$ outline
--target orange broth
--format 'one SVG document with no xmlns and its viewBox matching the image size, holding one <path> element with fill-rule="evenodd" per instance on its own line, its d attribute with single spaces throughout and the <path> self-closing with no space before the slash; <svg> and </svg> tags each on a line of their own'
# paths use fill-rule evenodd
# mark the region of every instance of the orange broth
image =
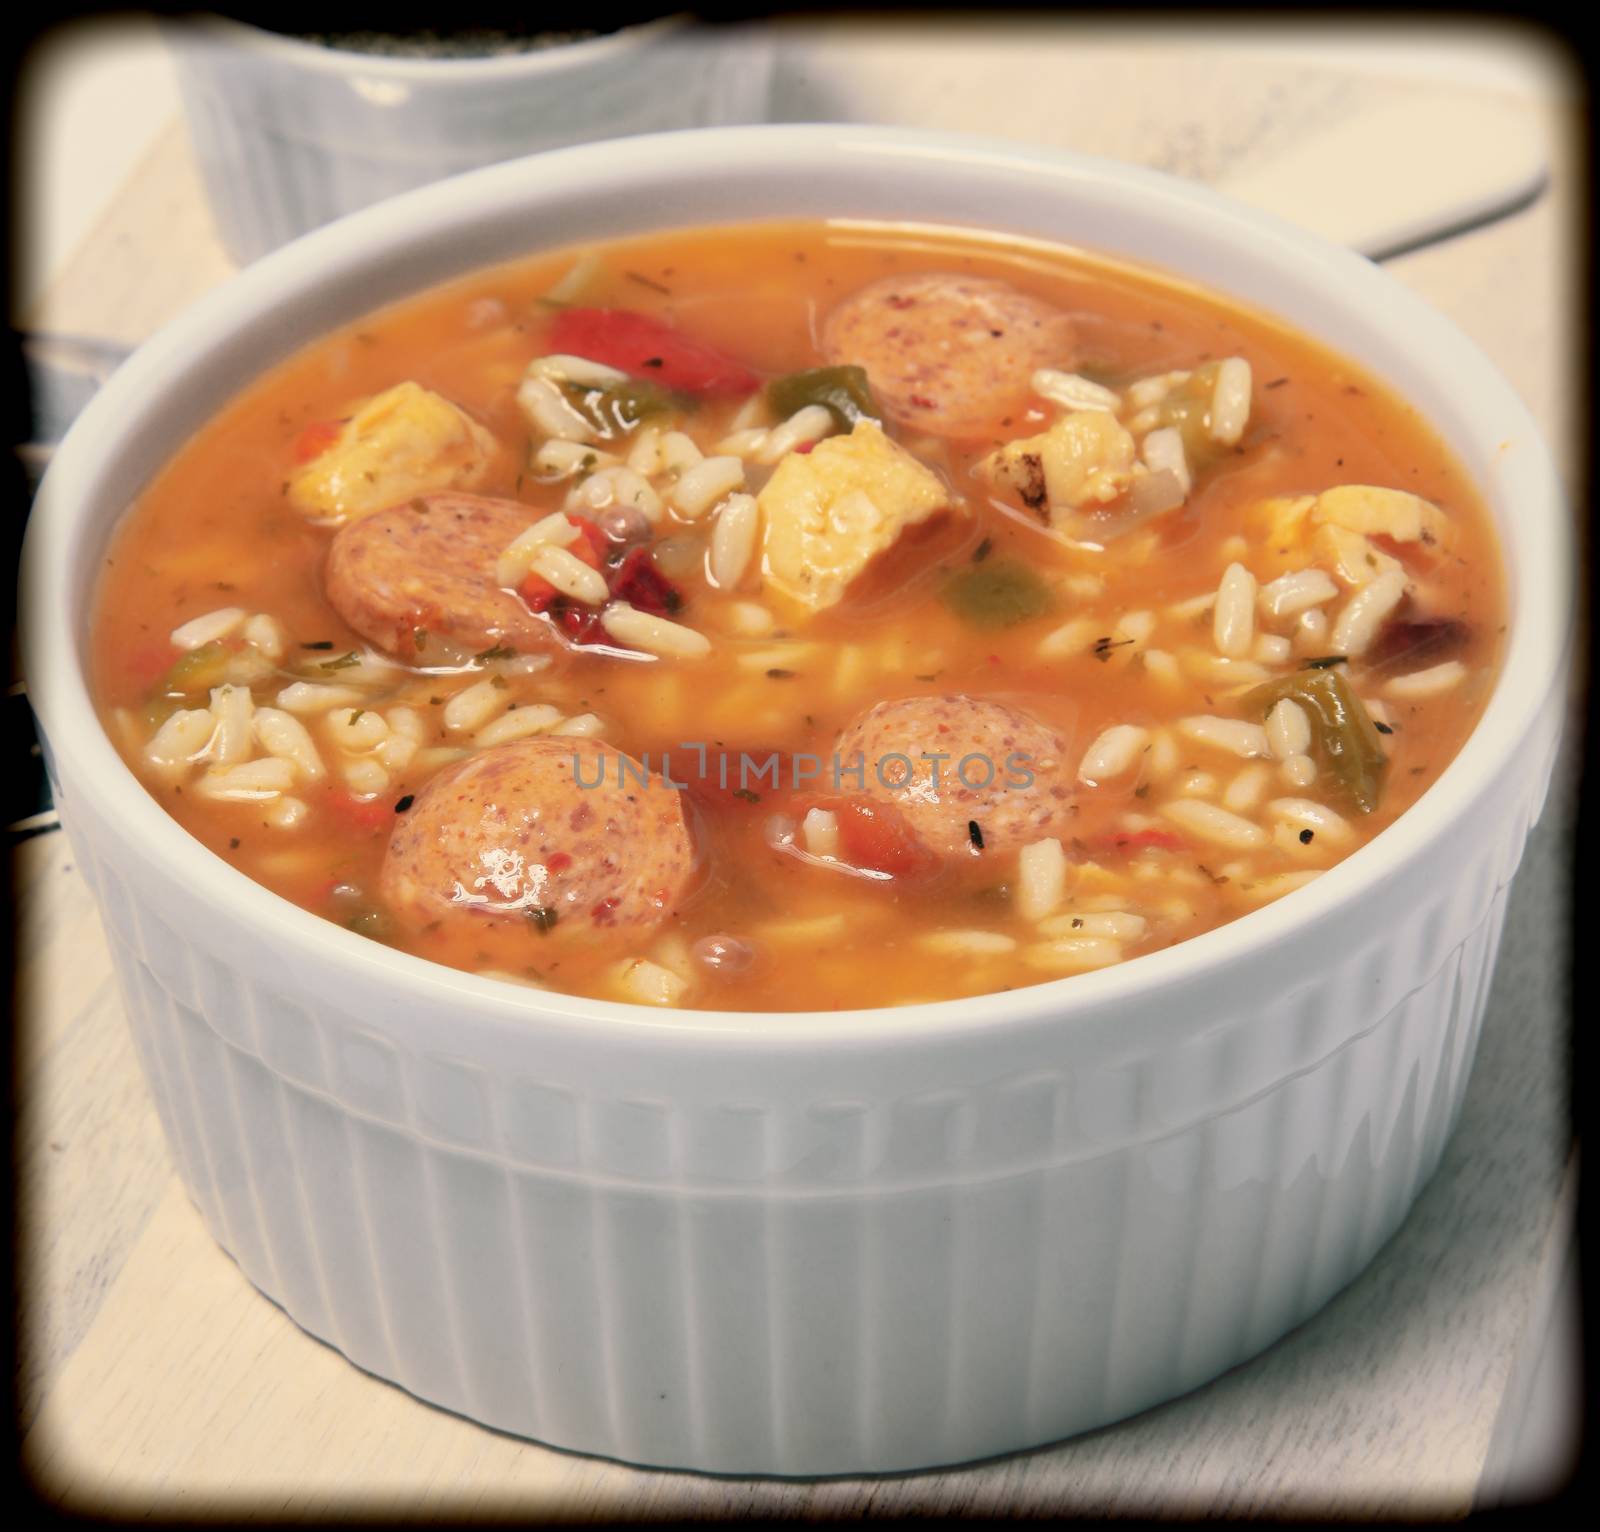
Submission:
<svg viewBox="0 0 1600 1532">
<path fill-rule="evenodd" d="M 767 376 L 820 365 L 819 324 L 835 302 L 887 274 L 945 270 L 996 277 L 1075 316 L 1080 370 L 1112 386 L 1233 355 L 1247 359 L 1256 384 L 1245 439 L 1198 478 L 1187 504 L 1094 549 L 1069 545 L 971 471 L 996 442 L 940 443 L 891 424 L 889 432 L 945 479 L 966 509 L 916 529 L 879 557 L 840 605 L 805 622 L 777 603 L 772 633 L 740 634 L 732 596 L 709 583 L 697 526 L 665 526 L 686 621 L 714 642 L 704 660 L 642 662 L 565 649 L 545 671 L 506 678 L 509 700 L 601 716 L 606 746 L 692 775 L 695 741 L 712 749 L 828 753 L 839 729 L 880 699 L 951 694 L 1007 699 L 1061 732 L 1070 769 L 1104 728 L 1125 723 L 1166 734 L 1165 773 L 1075 792 L 1066 917 L 1132 911 L 1144 929 L 1118 950 L 1125 961 L 1247 914 L 1379 833 L 1435 780 L 1479 718 L 1499 660 L 1505 612 L 1501 567 L 1487 513 L 1467 476 L 1416 412 L 1356 366 L 1271 319 L 1185 283 L 1080 251 L 943 228 L 807 221 L 673 232 L 604 245 L 582 301 L 655 314 Z M 419 931 L 387 917 L 374 894 L 396 804 L 422 790 L 432 771 L 414 764 L 369 798 L 323 783 L 299 793 L 310 811 L 292 828 L 269 823 L 258 804 L 216 801 L 145 766 L 143 745 L 169 712 L 173 628 L 221 606 L 272 615 L 291 641 L 275 673 L 256 683 L 257 701 L 365 643 L 327 603 L 320 575 L 331 534 L 288 503 L 285 487 L 301 432 L 408 378 L 470 412 L 499 442 L 478 494 L 518 500 L 538 514 L 560 507 L 568 485 L 541 483 L 526 470 L 534 436 L 512 398 L 527 363 L 547 352 L 544 295 L 574 264 L 567 250 L 484 271 L 367 316 L 298 353 L 230 401 L 137 498 L 106 556 L 93 625 L 93 689 L 112 739 L 161 804 L 208 849 L 282 897 L 431 960 L 616 999 L 618 953 L 567 931 L 468 916 Z M 1198 714 L 1240 717 L 1241 689 L 1192 672 L 1184 656 L 1211 650 L 1209 615 L 1167 610 L 1213 590 L 1236 558 L 1264 581 L 1306 562 L 1298 550 L 1273 546 L 1263 502 L 1349 484 L 1403 488 L 1441 509 L 1451 530 L 1443 547 L 1377 545 L 1426 579 L 1432 614 L 1467 624 L 1453 653 L 1466 674 L 1443 696 L 1381 702 L 1387 765 L 1381 802 L 1363 815 L 1332 794 L 1326 762 L 1311 788 L 1283 787 L 1275 761 L 1247 762 L 1173 733 L 1175 720 Z M 669 967 L 703 936 L 726 932 L 750 943 L 755 959 L 739 974 L 692 968 L 685 1005 L 780 1010 L 887 1005 L 996 992 L 1072 972 L 1014 907 L 1015 858 L 983 858 L 927 876 L 870 880 L 798 860 L 768 843 L 772 818 L 832 789 L 824 780 L 795 791 L 689 795 L 698 864 L 694 889 L 661 930 L 638 937 L 635 954 L 665 953 Z M 1240 772 L 1262 765 L 1271 778 L 1262 801 L 1323 791 L 1354 832 L 1239 853 L 1173 836 L 1159 805 L 1183 793 L 1219 803 Z M 946 581 L 975 562 L 1026 565 L 1049 589 L 1048 610 L 1009 626 L 976 627 L 944 600 Z M 373 703 L 405 702 L 431 717 L 482 669 L 399 674 Z M 705 445 L 726 435 L 738 401 L 708 402 L 678 424 Z M 1040 642 L 1080 616 L 1107 642 L 1045 658 Z M 1393 673 L 1351 663 L 1347 677 L 1358 696 L 1377 697 Z M 1009 428 L 1020 437 L 1044 430 L 1055 411 L 1039 401 Z M 1134 642 L 1116 636 L 1127 613 L 1154 617 Z M 1179 684 L 1146 660 L 1149 650 L 1179 657 Z M 983 942 L 929 942 L 935 932 L 982 934 Z"/>
</svg>

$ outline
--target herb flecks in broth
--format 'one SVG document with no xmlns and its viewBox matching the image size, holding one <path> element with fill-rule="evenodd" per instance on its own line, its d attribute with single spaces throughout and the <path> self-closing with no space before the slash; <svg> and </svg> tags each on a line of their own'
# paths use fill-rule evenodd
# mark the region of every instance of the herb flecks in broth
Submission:
<svg viewBox="0 0 1600 1532">
<path fill-rule="evenodd" d="M 1477 493 L 1428 430 L 1375 380 L 1273 321 L 1177 282 L 1041 243 L 869 224 L 776 224 L 662 235 L 498 267 L 378 313 L 298 354 L 226 406 L 144 492 L 118 534 L 115 567 L 147 570 L 139 582 L 105 580 L 95 609 L 95 687 L 110 734 L 151 791 L 195 837 L 280 895 L 386 944 L 513 981 L 656 1005 L 822 1009 L 994 992 L 1136 959 L 1294 892 L 1391 823 L 1436 779 L 1482 711 L 1498 658 L 1504 607 L 1498 558 Z"/>
</svg>

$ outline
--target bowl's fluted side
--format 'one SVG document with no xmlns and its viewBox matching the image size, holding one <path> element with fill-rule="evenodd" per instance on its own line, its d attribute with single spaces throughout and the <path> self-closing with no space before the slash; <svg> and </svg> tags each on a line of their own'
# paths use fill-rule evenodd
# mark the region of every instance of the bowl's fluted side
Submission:
<svg viewBox="0 0 1600 1532">
<path fill-rule="evenodd" d="M 608 1062 L 552 1051 L 519 1074 L 379 1035 L 380 1017 L 307 1001 L 288 955 L 279 985 L 240 969 L 237 931 L 181 919 L 182 891 L 159 887 L 66 783 L 70 830 L 102 908 L 139 1053 L 180 1173 L 211 1229 L 255 1284 L 361 1366 L 486 1423 L 580 1451 L 708 1471 L 807 1474 L 920 1468 L 1015 1449 L 1100 1425 L 1192 1388 L 1258 1351 L 1313 1313 L 1357 1274 L 1398 1226 L 1436 1164 L 1456 1117 L 1479 1032 L 1510 882 L 1547 781 L 1557 731 L 1553 701 L 1489 824 L 1438 851 L 1422 897 L 1374 922 L 1366 945 L 1309 960 L 1304 982 L 1277 1001 L 1215 1016 L 1203 1050 L 1141 1050 L 1083 1065 L 997 1037 L 987 1076 L 960 1053 L 901 1077 L 868 1045 L 818 1071 L 795 1052 L 749 1060 L 696 1091 L 667 1076 L 650 1092 L 618 1054 Z"/>
</svg>

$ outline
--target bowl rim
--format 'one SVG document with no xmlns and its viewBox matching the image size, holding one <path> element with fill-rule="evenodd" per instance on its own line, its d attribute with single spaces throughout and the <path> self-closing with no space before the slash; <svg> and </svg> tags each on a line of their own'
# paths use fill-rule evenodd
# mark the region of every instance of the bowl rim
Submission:
<svg viewBox="0 0 1600 1532">
<path fill-rule="evenodd" d="M 380 203 L 302 237 L 235 275 L 147 340 L 92 401 L 56 454 L 30 515 L 22 562 L 23 669 L 50 751 L 72 751 L 76 778 L 95 782 L 96 811 L 139 856 L 263 941 L 305 952 L 370 994 L 378 983 L 412 1007 L 471 1012 L 472 1023 L 522 1038 L 565 1031 L 611 1043 L 657 1045 L 699 1034 L 722 1048 L 790 1049 L 835 1039 L 876 1046 L 990 1037 L 1041 1024 L 1065 1030 L 1097 1013 L 1167 999 L 1159 1029 L 1173 1042 L 1188 1035 L 1194 1011 L 1181 1001 L 1189 986 L 1255 960 L 1316 925 L 1342 915 L 1398 870 L 1435 851 L 1456 831 L 1459 814 L 1504 776 L 1564 676 L 1575 618 L 1568 516 L 1553 461 L 1526 407 L 1482 351 L 1451 322 L 1365 258 L 1195 183 L 1098 157 L 973 135 L 839 124 L 694 129 L 555 150 L 460 175 Z M 1493 420 L 1495 442 L 1517 441 L 1502 497 L 1527 508 L 1533 535 L 1504 565 L 1512 622 L 1501 671 L 1478 725 L 1440 777 L 1392 825 L 1308 885 L 1212 930 L 1122 964 L 1002 992 L 898 1006 L 821 1011 L 726 1011 L 651 1007 L 513 985 L 380 946 L 284 899 L 208 851 L 167 814 L 121 759 L 95 714 L 78 653 L 80 634 L 64 598 L 72 573 L 73 525 L 100 471 L 102 427 L 160 413 L 146 393 L 158 378 L 170 387 L 184 357 L 216 346 L 288 296 L 307 296 L 387 249 L 385 241 L 453 221 L 461 229 L 498 199 L 532 206 L 551 183 L 613 195 L 667 167 L 751 166 L 812 175 L 833 156 L 863 157 L 889 173 L 908 156 L 970 178 L 992 166 L 1038 176 L 1069 195 L 1074 187 L 1122 197 L 1171 222 L 1198 217 L 1217 232 L 1255 240 L 1353 296 L 1365 296 L 1430 349 L 1431 369 Z"/>
<path fill-rule="evenodd" d="M 626 52 L 685 27 L 689 17 L 681 12 L 625 25 L 607 33 L 509 54 L 429 57 L 369 53 L 330 47 L 296 34 L 275 32 L 248 22 L 214 13 L 197 13 L 167 20 L 178 40 L 196 39 L 210 47 L 222 46 L 316 73 L 381 80 L 416 86 L 463 84 L 478 86 L 505 79 L 518 79 L 583 67 L 613 53 Z"/>
</svg>

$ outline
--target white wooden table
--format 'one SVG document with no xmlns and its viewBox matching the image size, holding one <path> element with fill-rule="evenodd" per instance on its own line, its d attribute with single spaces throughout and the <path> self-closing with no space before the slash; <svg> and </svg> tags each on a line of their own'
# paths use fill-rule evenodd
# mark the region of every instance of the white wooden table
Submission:
<svg viewBox="0 0 1600 1532">
<path fill-rule="evenodd" d="M 18 850 L 18 1156 L 22 1316 L 19 1377 L 25 1461 L 40 1491 L 74 1508 L 269 1516 L 341 1509 L 458 1515 L 508 1511 L 539 1518 L 1168 1510 L 1202 1513 L 1462 1514 L 1480 1490 L 1500 1414 L 1516 1411 L 1568 1246 L 1573 1153 L 1566 1109 L 1568 787 L 1559 782 L 1513 892 L 1501 962 L 1460 1127 L 1412 1217 L 1368 1271 L 1319 1316 L 1259 1358 L 1192 1395 L 1131 1421 L 1049 1449 L 939 1474 L 812 1482 L 712 1479 L 576 1457 L 488 1431 L 364 1374 L 298 1329 L 214 1246 L 176 1179 L 134 1059 L 96 913 L 61 834 L 38 836 Z M 907 122 L 996 132 L 1097 150 L 1216 180 L 1282 138 L 1391 92 L 1452 92 L 1456 87 L 1196 41 L 1132 42 L 1127 34 L 1069 33 L 1064 24 L 1044 29 L 897 28 L 889 35 L 800 27 L 785 35 L 776 104 L 780 116 Z M 1570 466 L 1575 415 L 1575 108 L 1546 93 L 1526 98 L 1551 134 L 1553 184 L 1534 205 L 1500 222 L 1391 262 L 1395 276 L 1454 318 L 1508 373 Z M 35 327 L 137 341 L 226 275 L 180 127 L 173 122 L 30 317 Z"/>
</svg>

